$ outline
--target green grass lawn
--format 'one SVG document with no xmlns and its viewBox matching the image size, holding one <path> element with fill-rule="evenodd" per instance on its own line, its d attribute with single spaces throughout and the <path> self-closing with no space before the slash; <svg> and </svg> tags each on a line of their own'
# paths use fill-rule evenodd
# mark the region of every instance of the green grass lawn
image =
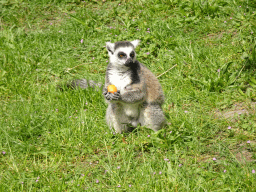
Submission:
<svg viewBox="0 0 256 192">
<path fill-rule="evenodd" d="M 135 0 L 113 1 L 45 0 L 39 1 L 12 0 L 0 2 L 0 171 L 0 191 L 165 191 L 255 191 L 256 187 L 256 19 L 256 2 L 243 0 L 217 0 L 213 1 L 187 0 Z M 86 90 L 57 90 L 56 86 L 70 80 L 84 78 L 104 82 L 105 72 L 109 60 L 105 45 L 107 41 L 135 40 L 140 38 L 141 44 L 137 49 L 137 58 L 155 74 L 160 75 L 176 64 L 178 65 L 158 78 L 165 92 L 166 101 L 163 107 L 168 123 L 165 128 L 155 133 L 143 126 L 130 133 L 114 134 L 105 124 L 105 111 L 107 106 L 101 92 L 90 88 Z"/>
</svg>

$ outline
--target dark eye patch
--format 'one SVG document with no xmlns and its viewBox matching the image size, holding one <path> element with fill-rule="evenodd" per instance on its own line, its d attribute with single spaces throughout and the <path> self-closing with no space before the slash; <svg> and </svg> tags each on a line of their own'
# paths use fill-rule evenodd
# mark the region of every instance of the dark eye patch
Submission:
<svg viewBox="0 0 256 192">
<path fill-rule="evenodd" d="M 118 55 L 119 58 L 126 58 L 128 56 L 123 52 L 119 52 Z"/>
<path fill-rule="evenodd" d="M 130 54 L 130 56 L 132 59 L 135 55 L 135 52 L 133 50 Z"/>
</svg>

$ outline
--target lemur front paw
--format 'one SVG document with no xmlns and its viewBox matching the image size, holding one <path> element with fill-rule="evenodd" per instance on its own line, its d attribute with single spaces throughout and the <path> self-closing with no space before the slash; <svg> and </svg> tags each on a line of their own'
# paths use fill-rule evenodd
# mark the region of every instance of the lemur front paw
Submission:
<svg viewBox="0 0 256 192">
<path fill-rule="evenodd" d="M 135 91 L 139 91 L 140 89 L 140 88 L 130 85 L 128 85 L 124 88 L 126 92 L 130 91 L 128 92 L 133 91 L 134 92 Z"/>
<path fill-rule="evenodd" d="M 130 91 L 131 90 L 133 89 L 131 85 L 127 85 L 125 88 L 125 90 L 129 91 L 128 90 Z"/>
<path fill-rule="evenodd" d="M 120 91 L 118 91 L 114 93 L 112 93 L 108 92 L 107 88 L 104 88 L 103 90 L 103 94 L 105 98 L 105 99 L 110 100 L 119 100 L 121 96 Z"/>
</svg>

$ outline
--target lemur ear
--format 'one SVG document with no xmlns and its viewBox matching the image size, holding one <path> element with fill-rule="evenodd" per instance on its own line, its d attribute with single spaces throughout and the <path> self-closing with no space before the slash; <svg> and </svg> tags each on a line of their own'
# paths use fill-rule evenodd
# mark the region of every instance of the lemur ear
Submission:
<svg viewBox="0 0 256 192">
<path fill-rule="evenodd" d="M 114 46 L 115 44 L 110 42 L 106 42 L 106 47 L 109 53 L 113 54 L 114 52 Z"/>
<path fill-rule="evenodd" d="M 135 40 L 130 42 L 133 44 L 134 48 L 135 48 L 140 44 L 140 40 Z"/>
</svg>

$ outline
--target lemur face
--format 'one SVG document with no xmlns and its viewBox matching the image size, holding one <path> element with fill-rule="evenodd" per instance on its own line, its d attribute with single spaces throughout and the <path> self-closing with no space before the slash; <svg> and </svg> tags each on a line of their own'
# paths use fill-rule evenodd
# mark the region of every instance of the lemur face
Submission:
<svg viewBox="0 0 256 192">
<path fill-rule="evenodd" d="M 116 66 L 119 67 L 128 67 L 134 62 L 136 58 L 135 47 L 139 44 L 139 40 L 128 42 L 130 41 L 122 41 L 114 43 L 107 42 L 106 45 L 109 55 L 111 64 Z"/>
<path fill-rule="evenodd" d="M 130 47 L 122 47 L 117 49 L 114 54 L 117 59 L 117 63 L 128 67 L 129 65 L 135 61 L 135 52 L 133 47 L 132 46 Z"/>
</svg>

